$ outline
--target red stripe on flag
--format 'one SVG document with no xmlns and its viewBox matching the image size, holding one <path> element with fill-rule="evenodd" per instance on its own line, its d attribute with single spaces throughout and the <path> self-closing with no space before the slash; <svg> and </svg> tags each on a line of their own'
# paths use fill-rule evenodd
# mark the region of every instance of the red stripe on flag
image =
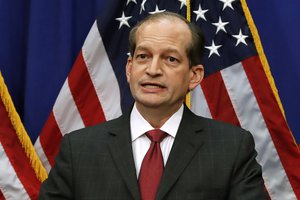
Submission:
<svg viewBox="0 0 300 200">
<path fill-rule="evenodd" d="M 0 200 L 5 200 L 5 199 L 1 190 L 0 191 Z"/>
<path fill-rule="evenodd" d="M 48 160 L 51 166 L 55 165 L 54 164 L 54 160 L 59 148 L 61 139 L 62 139 L 62 135 L 54 117 L 53 112 L 53 110 L 50 114 L 48 119 L 43 128 L 39 138 L 40 140 L 41 145 Z"/>
<path fill-rule="evenodd" d="M 300 199 L 300 189 L 299 185 L 300 181 L 299 177 L 300 169 L 300 154 L 291 132 L 283 115 L 282 114 L 278 104 L 269 83 L 262 66 L 259 58 L 255 56 L 247 59 L 242 62 L 243 66 L 253 90 L 265 121 L 277 151 L 290 182 L 298 199 Z"/>
<path fill-rule="evenodd" d="M 23 185 L 29 196 L 33 199 L 37 199 L 38 192 L 40 187 L 41 183 L 38 179 L 30 163 L 30 159 L 28 158 L 22 145 L 16 133 L 16 131 L 12 125 L 9 117 L 4 105 L 0 99 L 0 117 L 1 121 L 0 126 L 0 140 L 6 154 L 20 181 Z"/>
<path fill-rule="evenodd" d="M 68 78 L 69 87 L 72 94 L 77 107 L 85 125 L 88 126 L 96 124 L 101 122 L 106 121 L 104 113 L 101 105 L 98 99 L 94 86 L 92 82 L 88 71 L 81 51 L 75 62 L 75 63 Z"/>
<path fill-rule="evenodd" d="M 232 104 L 221 75 L 219 71 L 207 77 L 202 81 L 201 86 L 205 97 L 213 119 L 216 119 L 225 122 L 240 126 L 240 124 L 237 117 Z"/>
</svg>

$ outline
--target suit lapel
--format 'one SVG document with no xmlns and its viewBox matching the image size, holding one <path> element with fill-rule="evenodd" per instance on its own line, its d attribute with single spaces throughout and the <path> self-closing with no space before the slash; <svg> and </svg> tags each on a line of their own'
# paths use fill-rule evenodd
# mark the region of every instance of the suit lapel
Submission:
<svg viewBox="0 0 300 200">
<path fill-rule="evenodd" d="M 204 140 L 200 139 L 205 135 L 202 131 L 203 127 L 203 123 L 199 122 L 199 120 L 196 120 L 196 116 L 193 114 L 186 108 L 185 108 L 181 124 L 180 125 L 171 151 L 169 156 L 159 188 L 157 194 L 156 199 L 163 199 L 166 193 L 168 192 L 179 177 L 193 157 L 202 145 Z"/>
<path fill-rule="evenodd" d="M 110 152 L 114 161 L 115 161 L 117 167 L 124 181 L 132 195 L 136 200 L 140 199 L 140 196 L 137 182 L 136 173 L 132 151 L 129 120 L 129 115 L 125 115 L 121 117 L 117 124 L 114 125 L 115 128 L 111 129 L 108 133 L 112 135 L 109 145 Z"/>
</svg>

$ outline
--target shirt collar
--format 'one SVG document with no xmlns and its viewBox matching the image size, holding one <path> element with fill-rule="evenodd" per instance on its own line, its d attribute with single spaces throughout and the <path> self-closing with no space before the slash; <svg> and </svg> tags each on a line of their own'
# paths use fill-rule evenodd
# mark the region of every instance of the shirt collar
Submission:
<svg viewBox="0 0 300 200">
<path fill-rule="evenodd" d="M 132 142 L 141 136 L 148 131 L 154 129 L 143 117 L 139 112 L 136 107 L 136 104 L 134 104 L 130 117 L 130 121 L 131 133 Z M 167 133 L 174 138 L 175 138 L 176 135 L 182 118 L 184 108 L 183 104 L 165 123 L 160 129 L 165 132 Z"/>
</svg>

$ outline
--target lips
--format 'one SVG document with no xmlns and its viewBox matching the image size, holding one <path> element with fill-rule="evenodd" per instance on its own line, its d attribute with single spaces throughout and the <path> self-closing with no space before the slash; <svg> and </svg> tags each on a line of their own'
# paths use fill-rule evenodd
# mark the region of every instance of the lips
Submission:
<svg viewBox="0 0 300 200">
<path fill-rule="evenodd" d="M 165 88 L 165 86 L 159 83 L 150 82 L 146 82 L 141 84 L 143 86 L 141 87 L 152 89 L 161 88 Z"/>
<path fill-rule="evenodd" d="M 144 92 L 149 93 L 147 92 L 151 93 L 162 92 L 166 87 L 162 84 L 158 82 L 146 81 L 148 82 L 142 82 L 141 85 L 144 91 Z"/>
</svg>

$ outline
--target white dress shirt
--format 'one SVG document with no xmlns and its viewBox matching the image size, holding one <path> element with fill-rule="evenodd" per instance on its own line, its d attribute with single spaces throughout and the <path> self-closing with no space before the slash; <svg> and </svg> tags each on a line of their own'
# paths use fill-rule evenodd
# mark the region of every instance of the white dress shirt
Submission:
<svg viewBox="0 0 300 200">
<path fill-rule="evenodd" d="M 143 159 L 149 148 L 151 143 L 150 139 L 145 135 L 146 132 L 155 129 L 155 128 L 150 125 L 142 116 L 137 109 L 135 104 L 131 112 L 130 121 L 131 132 L 132 144 L 133 154 L 135 165 L 137 177 L 139 177 L 139 173 Z M 160 144 L 161 149 L 164 162 L 165 166 L 169 155 L 176 135 L 178 130 L 179 125 L 181 121 L 183 113 L 183 104 L 179 110 L 172 115 L 165 123 L 160 129 L 169 134 Z"/>
</svg>

